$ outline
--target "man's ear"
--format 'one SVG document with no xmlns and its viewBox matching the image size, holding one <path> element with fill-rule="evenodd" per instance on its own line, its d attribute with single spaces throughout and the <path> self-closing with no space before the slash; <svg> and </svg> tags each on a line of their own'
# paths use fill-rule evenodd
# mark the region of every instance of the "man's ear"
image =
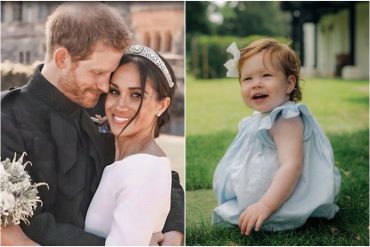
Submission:
<svg viewBox="0 0 370 247">
<path fill-rule="evenodd" d="M 69 53 L 66 48 L 62 47 L 58 47 L 54 52 L 54 56 L 53 54 L 55 65 L 60 69 L 65 69 L 70 67 L 71 61 L 71 57 L 69 54 Z"/>
<path fill-rule="evenodd" d="M 297 81 L 296 82 L 296 77 L 293 75 L 289 75 L 287 79 L 288 83 L 287 94 L 290 94 L 294 89 L 296 85 Z"/>
</svg>

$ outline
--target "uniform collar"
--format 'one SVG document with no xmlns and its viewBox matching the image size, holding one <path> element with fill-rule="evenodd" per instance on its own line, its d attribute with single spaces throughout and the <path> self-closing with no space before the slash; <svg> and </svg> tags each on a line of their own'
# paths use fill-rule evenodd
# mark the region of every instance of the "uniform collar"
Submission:
<svg viewBox="0 0 370 247">
<path fill-rule="evenodd" d="M 44 65 L 40 63 L 36 68 L 35 72 L 30 79 L 26 88 L 37 98 L 45 103 L 68 118 L 73 118 L 78 117 L 82 107 L 72 101 L 67 97 L 45 78 L 41 73 L 41 71 Z"/>
</svg>

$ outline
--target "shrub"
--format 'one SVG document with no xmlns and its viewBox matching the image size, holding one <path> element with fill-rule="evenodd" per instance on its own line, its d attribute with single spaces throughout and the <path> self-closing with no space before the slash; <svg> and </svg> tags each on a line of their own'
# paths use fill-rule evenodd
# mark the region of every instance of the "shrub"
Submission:
<svg viewBox="0 0 370 247">
<path fill-rule="evenodd" d="M 4 61 L 6 62 L 1 63 L 1 91 L 3 91 L 15 86 L 22 86 L 27 83 L 29 79 L 33 73 L 36 66 L 42 62 L 38 61 L 37 61 L 31 65 L 27 65 L 16 63 L 12 63 L 8 61 Z"/>
</svg>

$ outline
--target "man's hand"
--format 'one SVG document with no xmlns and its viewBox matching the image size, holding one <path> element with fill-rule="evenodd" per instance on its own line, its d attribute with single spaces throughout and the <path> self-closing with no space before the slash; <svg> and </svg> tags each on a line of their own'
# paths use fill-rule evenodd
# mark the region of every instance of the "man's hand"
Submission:
<svg viewBox="0 0 370 247">
<path fill-rule="evenodd" d="M 255 226 L 255 231 L 259 231 L 263 222 L 272 214 L 272 210 L 261 202 L 257 202 L 257 203 L 250 205 L 240 216 L 239 221 L 239 225 L 241 232 L 241 234 L 249 235 L 254 226 Z"/>
<path fill-rule="evenodd" d="M 162 242 L 164 238 L 164 237 L 163 233 L 159 232 L 157 233 L 155 233 L 153 234 L 149 245 L 152 246 L 159 246 L 160 242 Z"/>
<path fill-rule="evenodd" d="M 183 240 L 184 234 L 178 231 L 171 231 L 164 233 L 164 240 L 159 244 L 162 246 L 178 246 L 183 245 Z"/>
<path fill-rule="evenodd" d="M 1 230 L 1 245 L 5 245 L 8 246 L 12 245 L 23 246 L 34 246 L 39 245 L 26 236 L 19 225 L 8 225 L 10 226 L 2 227 Z"/>
</svg>

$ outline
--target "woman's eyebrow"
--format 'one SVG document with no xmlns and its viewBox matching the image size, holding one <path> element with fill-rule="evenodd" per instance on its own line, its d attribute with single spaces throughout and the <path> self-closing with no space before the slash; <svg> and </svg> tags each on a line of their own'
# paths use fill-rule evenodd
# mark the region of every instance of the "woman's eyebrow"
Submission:
<svg viewBox="0 0 370 247">
<path fill-rule="evenodd" d="M 141 87 L 130 87 L 127 89 L 131 91 L 136 90 L 141 90 Z M 112 82 L 110 82 L 110 85 L 118 89 L 119 87 L 119 86 Z M 144 93 L 147 94 L 149 93 L 145 90 Z"/>
<path fill-rule="evenodd" d="M 110 85 L 115 86 L 113 87 L 119 88 L 118 85 L 114 84 L 116 83 L 110 82 Z"/>
<path fill-rule="evenodd" d="M 141 87 L 130 87 L 127 89 L 134 90 L 141 90 Z"/>
<path fill-rule="evenodd" d="M 127 89 L 132 90 L 141 90 L 141 87 L 130 87 Z M 149 94 L 146 89 L 145 91 L 144 89 L 144 94 Z"/>
</svg>

